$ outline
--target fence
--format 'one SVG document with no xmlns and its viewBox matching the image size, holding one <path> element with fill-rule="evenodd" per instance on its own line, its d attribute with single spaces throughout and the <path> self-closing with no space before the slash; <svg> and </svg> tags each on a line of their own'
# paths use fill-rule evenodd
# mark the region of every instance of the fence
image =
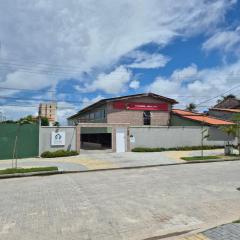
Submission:
<svg viewBox="0 0 240 240">
<path fill-rule="evenodd" d="M 40 133 L 39 140 L 40 138 L 39 145 L 39 152 L 40 154 L 45 151 L 54 151 L 63 149 L 64 150 L 76 150 L 76 127 L 71 127 L 65 126 L 67 127 L 62 126 L 60 127 L 41 127 L 40 129 Z M 51 140 L 52 136 L 53 135 L 51 134 L 57 132 L 64 132 L 65 138 L 64 145 L 52 145 Z"/>
<path fill-rule="evenodd" d="M 19 158 L 35 157 L 45 151 L 54 151 L 59 149 L 70 150 L 77 150 L 77 138 L 76 127 L 41 127 L 39 133 L 39 126 L 36 124 L 28 124 L 22 125 L 11 123 L 0 123 L 0 159 L 9 159 L 13 157 L 14 146 L 17 135 L 16 150 L 16 156 Z M 200 146 L 202 138 L 202 127 L 159 127 L 147 126 L 133 127 L 133 126 L 129 128 L 130 144 L 131 149 L 135 147 L 162 147 L 167 148 L 189 146 Z M 219 145 L 223 146 L 229 139 L 227 135 L 218 129 L 213 127 L 205 127 L 209 136 L 203 140 L 204 145 Z M 54 146 L 51 141 L 52 139 L 52 134 L 58 132 L 64 132 L 65 140 L 63 145 L 58 145 Z M 235 139 L 231 138 L 232 142 Z"/>
<path fill-rule="evenodd" d="M 39 136 L 39 128 L 38 124 L 26 124 L 22 125 L 15 123 L 1 123 L 0 126 L 0 159 L 9 159 L 13 158 L 14 148 L 15 144 L 16 146 L 15 156 L 18 158 L 22 158 L 33 157 L 38 156 Z"/>
<path fill-rule="evenodd" d="M 202 127 L 144 127 L 130 127 L 130 141 L 131 149 L 137 147 L 147 147 L 152 148 L 157 147 L 170 148 L 174 147 L 195 146 L 201 146 L 202 140 Z M 204 145 L 216 145 L 223 146 L 228 139 L 227 135 L 218 129 L 216 128 L 205 127 L 206 130 L 204 134 L 208 133 L 210 135 L 202 141 Z M 230 139 L 233 140 L 233 138 Z"/>
</svg>

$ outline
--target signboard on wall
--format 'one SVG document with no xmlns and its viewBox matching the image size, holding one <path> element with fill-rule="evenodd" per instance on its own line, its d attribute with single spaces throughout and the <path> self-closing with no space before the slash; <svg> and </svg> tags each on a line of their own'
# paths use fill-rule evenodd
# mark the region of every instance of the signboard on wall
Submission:
<svg viewBox="0 0 240 240">
<path fill-rule="evenodd" d="M 52 132 L 51 137 L 51 145 L 54 146 L 64 146 L 65 144 L 65 132 Z"/>
<path fill-rule="evenodd" d="M 132 102 L 128 102 L 118 101 L 113 103 L 113 107 L 116 109 L 136 110 L 142 110 L 147 111 L 145 110 L 154 111 L 168 111 L 168 104 L 166 103 L 150 103 Z"/>
</svg>

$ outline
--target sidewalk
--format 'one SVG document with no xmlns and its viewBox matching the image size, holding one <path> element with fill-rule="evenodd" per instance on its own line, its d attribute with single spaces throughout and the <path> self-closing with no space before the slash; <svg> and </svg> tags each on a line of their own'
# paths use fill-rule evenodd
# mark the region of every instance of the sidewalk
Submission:
<svg viewBox="0 0 240 240">
<path fill-rule="evenodd" d="M 196 234 L 186 237 L 178 239 L 180 240 L 240 240 L 240 223 L 228 223 L 230 224 L 221 225 L 217 227 L 204 231 L 201 233 Z"/>
<path fill-rule="evenodd" d="M 18 167 L 56 166 L 62 171 L 84 171 L 88 170 L 109 169 L 115 168 L 134 167 L 144 166 L 159 165 L 159 164 L 164 165 L 175 164 L 180 163 L 184 163 L 185 161 L 166 156 L 165 153 L 136 153 L 132 152 L 118 153 L 108 153 L 97 151 L 92 151 L 88 152 L 84 152 L 77 156 L 66 157 L 54 158 L 38 158 L 18 159 Z M 6 168 L 10 168 L 12 165 L 12 160 L 0 160 L 0 169 Z"/>
<path fill-rule="evenodd" d="M 108 153 L 100 151 L 83 151 L 80 155 L 76 156 L 56 158 L 38 158 L 18 159 L 18 167 L 33 167 L 56 166 L 61 171 L 73 172 L 98 170 L 101 169 L 111 169 L 134 168 L 160 166 L 164 166 L 182 164 L 187 162 L 179 158 L 183 156 L 196 156 L 200 154 L 200 151 L 172 151 L 160 152 L 138 153 L 134 152 L 116 153 Z M 12 160 L 0 160 L 0 169 L 11 168 L 12 166 Z M 204 153 L 206 155 L 214 155 L 223 154 L 223 149 L 217 149 L 215 150 L 205 150 Z"/>
</svg>

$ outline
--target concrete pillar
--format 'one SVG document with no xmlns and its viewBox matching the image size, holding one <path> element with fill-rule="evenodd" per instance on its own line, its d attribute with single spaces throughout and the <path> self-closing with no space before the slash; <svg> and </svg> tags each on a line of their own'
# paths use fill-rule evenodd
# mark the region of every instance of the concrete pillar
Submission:
<svg viewBox="0 0 240 240">
<path fill-rule="evenodd" d="M 112 151 L 115 152 L 116 152 L 116 127 L 114 126 L 112 126 Z"/>
<path fill-rule="evenodd" d="M 81 128 L 78 124 L 76 127 L 76 149 L 78 153 L 80 153 L 81 141 Z"/>
<path fill-rule="evenodd" d="M 127 132 L 126 137 L 126 147 L 127 145 L 126 150 L 128 153 L 130 150 L 130 132 L 129 127 L 127 127 L 127 131 L 125 132 Z"/>
</svg>

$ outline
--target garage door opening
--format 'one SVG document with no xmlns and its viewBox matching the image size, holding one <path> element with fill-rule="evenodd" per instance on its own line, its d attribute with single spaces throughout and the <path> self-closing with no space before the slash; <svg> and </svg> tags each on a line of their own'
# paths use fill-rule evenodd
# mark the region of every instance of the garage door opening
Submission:
<svg viewBox="0 0 240 240">
<path fill-rule="evenodd" d="M 81 149 L 86 150 L 105 150 L 112 149 L 112 138 L 111 127 L 110 129 L 106 127 L 98 128 L 90 128 L 86 127 L 85 129 L 84 126 L 81 130 Z"/>
</svg>

